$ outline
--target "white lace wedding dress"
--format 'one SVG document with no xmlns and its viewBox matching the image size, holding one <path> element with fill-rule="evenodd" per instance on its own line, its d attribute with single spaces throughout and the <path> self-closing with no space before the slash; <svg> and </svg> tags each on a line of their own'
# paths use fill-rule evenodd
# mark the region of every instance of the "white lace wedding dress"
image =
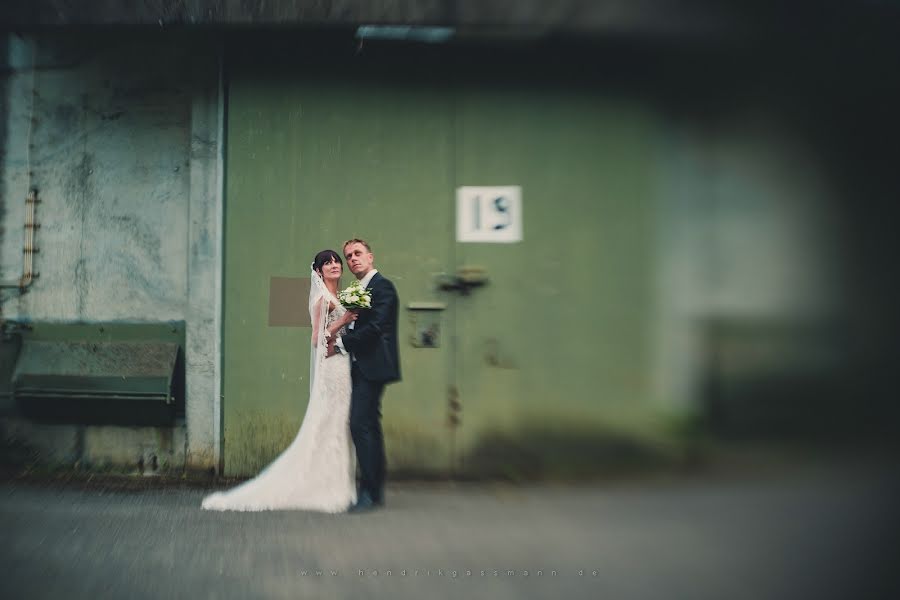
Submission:
<svg viewBox="0 0 900 600">
<path fill-rule="evenodd" d="M 312 347 L 313 361 L 310 400 L 299 432 L 289 447 L 256 477 L 231 490 L 215 493 L 203 499 L 202 508 L 209 510 L 257 511 L 287 509 L 302 509 L 334 513 L 346 511 L 356 500 L 355 477 L 355 455 L 349 429 L 349 417 L 351 390 L 350 360 L 348 356 L 341 354 L 325 359 L 321 349 L 324 344 Z M 345 311 L 335 300 L 337 307 L 324 317 L 326 328 Z"/>
</svg>

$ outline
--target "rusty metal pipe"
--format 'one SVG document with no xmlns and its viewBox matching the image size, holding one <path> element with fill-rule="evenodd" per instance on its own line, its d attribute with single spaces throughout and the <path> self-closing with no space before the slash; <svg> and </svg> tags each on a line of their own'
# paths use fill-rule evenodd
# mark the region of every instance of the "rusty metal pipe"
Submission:
<svg viewBox="0 0 900 600">
<path fill-rule="evenodd" d="M 34 272 L 34 254 L 40 250 L 34 244 L 35 230 L 39 228 L 40 224 L 36 222 L 35 215 L 35 210 L 36 204 L 40 202 L 37 194 L 37 190 L 33 189 L 28 193 L 26 200 L 25 233 L 25 240 L 23 249 L 24 255 L 22 277 L 16 282 L 0 282 L 0 288 L 16 288 L 23 290 L 30 286 L 39 274 Z"/>
<path fill-rule="evenodd" d="M 35 99 L 37 95 L 37 75 L 35 67 L 36 45 L 34 38 L 31 39 L 31 96 L 30 117 L 28 123 L 28 131 L 26 143 L 27 158 L 26 163 L 29 191 L 26 197 L 25 234 L 23 269 L 22 275 L 17 282 L 0 282 L 0 288 L 18 288 L 21 294 L 31 285 L 38 274 L 34 272 L 34 254 L 36 250 L 34 242 L 35 230 L 40 226 L 35 219 L 35 206 L 39 202 L 37 190 L 31 187 L 32 169 L 32 155 L 34 125 L 37 120 L 34 115 L 35 107 Z"/>
</svg>

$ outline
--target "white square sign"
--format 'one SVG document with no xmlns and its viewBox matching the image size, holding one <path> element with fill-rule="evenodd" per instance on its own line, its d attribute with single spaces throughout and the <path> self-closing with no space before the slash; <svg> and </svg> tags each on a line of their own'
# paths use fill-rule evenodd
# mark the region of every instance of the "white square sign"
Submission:
<svg viewBox="0 0 900 600">
<path fill-rule="evenodd" d="M 521 186 L 496 186 L 490 187 L 462 186 L 457 189 L 457 242 L 468 242 L 511 243 L 522 241 L 522 219 Z"/>
</svg>

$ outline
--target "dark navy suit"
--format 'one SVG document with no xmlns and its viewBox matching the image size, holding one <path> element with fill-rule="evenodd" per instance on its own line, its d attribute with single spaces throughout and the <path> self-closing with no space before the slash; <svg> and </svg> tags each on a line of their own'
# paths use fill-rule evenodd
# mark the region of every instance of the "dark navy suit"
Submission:
<svg viewBox="0 0 900 600">
<path fill-rule="evenodd" d="M 400 380 L 400 370 L 397 334 L 398 325 L 399 299 L 394 285 L 379 273 L 375 273 L 368 285 L 372 298 L 372 308 L 361 311 L 352 329 L 342 335 L 342 345 L 354 357 L 351 364 L 352 386 L 350 425 L 360 471 L 359 494 L 367 493 L 377 503 L 382 503 L 386 468 L 383 434 L 381 426 L 381 399 L 385 385 Z"/>
</svg>

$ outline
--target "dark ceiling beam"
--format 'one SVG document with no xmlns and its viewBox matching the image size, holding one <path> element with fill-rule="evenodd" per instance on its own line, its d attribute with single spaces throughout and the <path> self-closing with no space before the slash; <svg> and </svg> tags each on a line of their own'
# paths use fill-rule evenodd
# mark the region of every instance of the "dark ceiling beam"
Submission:
<svg viewBox="0 0 900 600">
<path fill-rule="evenodd" d="M 900 0 L 395 0 L 144 0 L 132 3 L 119 0 L 1 0 L 0 5 L 0 29 L 19 31 L 40 28 L 106 27 L 205 28 L 257 29 L 262 28 L 350 28 L 365 24 L 404 25 L 437 25 L 456 28 L 458 38 L 538 38 L 550 35 L 600 37 L 613 35 L 662 37 L 669 36 L 730 38 L 748 35 L 763 40 L 772 30 L 780 35 L 799 36 L 820 31 L 896 31 L 900 23 Z"/>
<path fill-rule="evenodd" d="M 365 24 L 441 25 L 474 30 L 492 30 L 517 29 L 565 33 L 639 32 L 702 32 L 740 27 L 742 11 L 734 9 L 735 3 L 706 0 L 146 0 L 139 2 L 123 2 L 119 0 L 3 0 L 0 4 L 0 22 L 7 28 L 86 26 L 271 26 L 292 27 L 353 26 Z"/>
</svg>

